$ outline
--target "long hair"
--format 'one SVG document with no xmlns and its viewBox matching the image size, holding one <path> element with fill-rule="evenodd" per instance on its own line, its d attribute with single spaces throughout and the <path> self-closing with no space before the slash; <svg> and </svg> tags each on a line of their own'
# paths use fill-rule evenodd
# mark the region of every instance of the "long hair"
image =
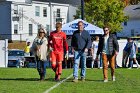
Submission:
<svg viewBox="0 0 140 93">
<path fill-rule="evenodd" d="M 41 37 L 40 36 L 39 32 L 40 34 L 40 30 L 42 30 L 44 33 L 45 34 L 44 37 L 46 37 L 46 33 L 44 29 L 43 28 L 39 28 L 41 29 L 38 29 L 37 37 Z"/>
</svg>

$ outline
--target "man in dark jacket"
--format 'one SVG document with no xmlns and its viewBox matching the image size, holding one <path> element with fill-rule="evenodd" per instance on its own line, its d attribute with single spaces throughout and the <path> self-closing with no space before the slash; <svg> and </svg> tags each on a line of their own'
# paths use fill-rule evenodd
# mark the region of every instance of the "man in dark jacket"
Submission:
<svg viewBox="0 0 140 93">
<path fill-rule="evenodd" d="M 79 21 L 78 24 L 78 30 L 74 32 L 72 38 L 71 45 L 74 51 L 74 59 L 73 74 L 74 78 L 73 82 L 78 82 L 78 71 L 80 59 L 81 59 L 81 80 L 84 81 L 85 81 L 86 67 L 86 57 L 88 50 L 91 46 L 91 40 L 90 36 L 88 32 L 84 30 L 84 23 L 81 21 Z"/>
<path fill-rule="evenodd" d="M 109 63 L 111 67 L 111 73 L 112 81 L 115 81 L 115 76 L 114 72 L 115 68 L 115 61 L 116 55 L 117 55 L 119 51 L 119 47 L 117 39 L 115 35 L 111 34 L 110 33 L 110 28 L 106 26 L 106 27 L 103 28 L 104 32 L 104 35 L 100 38 L 98 48 L 96 59 L 97 60 L 98 60 L 98 56 L 101 52 L 102 53 L 103 67 L 104 82 L 108 82 L 108 60 L 109 62 Z"/>
</svg>

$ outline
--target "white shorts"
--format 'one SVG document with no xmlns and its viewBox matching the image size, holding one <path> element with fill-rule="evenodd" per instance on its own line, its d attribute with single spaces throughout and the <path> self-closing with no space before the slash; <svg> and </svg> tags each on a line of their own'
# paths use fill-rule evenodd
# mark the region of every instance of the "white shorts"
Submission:
<svg viewBox="0 0 140 93">
<path fill-rule="evenodd" d="M 131 54 L 130 53 L 129 58 L 136 58 L 136 54 Z"/>
</svg>

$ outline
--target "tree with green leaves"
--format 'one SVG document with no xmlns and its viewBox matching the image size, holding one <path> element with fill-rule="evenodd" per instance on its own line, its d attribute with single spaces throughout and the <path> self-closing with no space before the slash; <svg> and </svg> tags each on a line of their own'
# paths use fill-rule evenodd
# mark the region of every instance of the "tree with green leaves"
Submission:
<svg viewBox="0 0 140 93">
<path fill-rule="evenodd" d="M 103 27 L 106 25 L 110 26 L 112 34 L 113 32 L 117 32 L 122 30 L 122 23 L 128 19 L 124 14 L 123 9 L 124 11 L 124 3 L 120 0 L 91 0 L 87 2 L 85 2 L 85 4 L 84 8 L 85 12 L 84 17 L 85 15 L 85 20 L 93 24 L 102 28 Z M 73 17 L 78 18 L 79 18 L 80 12 L 80 7 L 77 11 L 77 14 Z"/>
</svg>

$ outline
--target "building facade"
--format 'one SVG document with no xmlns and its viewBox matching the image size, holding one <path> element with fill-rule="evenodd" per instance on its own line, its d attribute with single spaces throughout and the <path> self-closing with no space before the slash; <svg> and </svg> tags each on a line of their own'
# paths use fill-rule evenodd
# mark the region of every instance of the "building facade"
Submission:
<svg viewBox="0 0 140 93">
<path fill-rule="evenodd" d="M 129 17 L 129 20 L 128 21 L 123 23 L 123 28 L 121 32 L 117 33 L 117 36 L 120 37 L 127 37 L 140 36 L 140 4 L 136 4 L 138 5 L 132 5 L 126 6 L 124 10 L 125 14 L 125 15 Z"/>
<path fill-rule="evenodd" d="M 58 0 L 4 0 L 0 1 L 0 12 L 1 10 L 0 17 L 0 34 L 1 38 L 5 39 L 14 40 L 18 40 L 25 41 L 28 39 L 33 40 L 35 37 L 37 33 L 39 28 L 41 27 L 45 28 L 46 31 L 49 35 L 50 31 L 51 31 L 55 29 L 55 26 L 56 22 L 60 22 L 63 24 L 64 24 L 73 20 L 74 20 L 73 15 L 77 14 L 76 13 L 76 10 L 78 5 L 73 5 L 72 6 L 73 2 L 64 3 L 65 0 L 60 1 L 62 2 L 58 2 Z M 49 2 L 52 1 L 54 2 Z M 71 1 L 73 0 L 69 0 Z"/>
</svg>

